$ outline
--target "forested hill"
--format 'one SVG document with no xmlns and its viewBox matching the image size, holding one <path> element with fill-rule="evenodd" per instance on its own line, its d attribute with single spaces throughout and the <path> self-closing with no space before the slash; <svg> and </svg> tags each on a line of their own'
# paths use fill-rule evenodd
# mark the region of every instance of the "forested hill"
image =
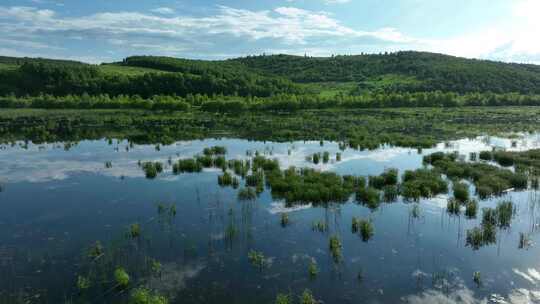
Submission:
<svg viewBox="0 0 540 304">
<path fill-rule="evenodd" d="M 167 57 L 145 56 L 129 57 L 120 62 L 98 65 L 91 65 L 73 61 L 63 60 L 0 57 L 0 95 L 32 95 L 49 94 L 59 96 L 87 94 L 91 95 L 106 94 L 113 96 L 124 95 L 138 95 L 144 97 L 156 95 L 169 95 L 184 96 L 200 94 L 209 96 L 218 95 L 253 97 L 268 97 L 283 94 L 323 94 L 322 91 L 355 95 L 367 93 L 381 93 L 430 92 L 437 91 L 459 93 L 503 93 L 540 94 L 540 66 L 467 59 L 438 54 L 418 52 L 398 52 L 388 54 L 321 57 L 278 55 L 264 55 L 217 61 L 192 60 Z"/>
<path fill-rule="evenodd" d="M 489 92 L 500 93 L 507 92 L 540 93 L 540 66 L 532 65 L 506 63 L 462 58 L 439 54 L 409 51 L 377 55 L 363 55 L 320 57 L 292 56 L 288 55 L 257 56 L 234 59 L 232 61 L 242 63 L 248 67 L 265 74 L 286 77 L 296 82 L 358 82 L 366 89 L 381 87 L 386 90 L 399 91 L 432 91 L 437 90 L 461 93 L 472 92 Z"/>
</svg>

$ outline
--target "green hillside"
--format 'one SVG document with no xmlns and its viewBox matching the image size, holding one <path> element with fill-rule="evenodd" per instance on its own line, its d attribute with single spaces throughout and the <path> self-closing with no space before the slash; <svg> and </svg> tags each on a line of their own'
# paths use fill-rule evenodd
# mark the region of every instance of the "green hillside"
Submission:
<svg viewBox="0 0 540 304">
<path fill-rule="evenodd" d="M 326 98 L 341 95 L 362 95 L 366 93 L 379 93 L 450 92 L 459 94 L 474 93 L 505 93 L 540 94 L 540 66 L 467 59 L 438 54 L 419 52 L 399 52 L 387 54 L 321 57 L 294 56 L 288 55 L 253 56 L 219 61 L 194 60 L 156 56 L 137 56 L 129 57 L 120 62 L 94 65 L 74 61 L 34 58 L 0 57 L 0 95 L 30 95 L 49 94 L 59 96 L 88 94 L 92 95 L 107 94 L 112 96 L 125 95 L 138 95 L 146 98 L 155 95 L 173 95 L 177 96 L 200 95 L 213 96 L 217 95 L 251 97 L 267 97 L 283 94 L 314 94 Z"/>
<path fill-rule="evenodd" d="M 382 88 L 387 91 L 432 91 L 437 90 L 461 93 L 470 92 L 501 92 L 540 93 L 540 66 L 496 62 L 492 61 L 468 59 L 439 54 L 420 52 L 398 52 L 389 54 L 322 57 L 308 57 L 284 55 L 262 56 L 256 56 L 234 59 L 230 61 L 241 63 L 254 70 L 265 74 L 285 77 L 293 81 L 302 83 L 319 82 L 359 82 L 364 89 Z M 387 79 L 393 77 L 393 82 Z"/>
</svg>

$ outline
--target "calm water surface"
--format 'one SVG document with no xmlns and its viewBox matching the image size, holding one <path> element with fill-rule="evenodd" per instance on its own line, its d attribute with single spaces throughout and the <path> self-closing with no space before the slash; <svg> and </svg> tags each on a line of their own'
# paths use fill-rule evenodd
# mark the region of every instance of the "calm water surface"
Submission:
<svg viewBox="0 0 540 304">
<path fill-rule="evenodd" d="M 255 201 L 239 202 L 236 189 L 219 187 L 216 183 L 220 170 L 205 170 L 201 173 L 173 175 L 167 161 L 193 156 L 209 146 L 226 146 L 228 159 L 246 158 L 246 151 L 256 151 L 279 160 L 282 168 L 290 166 L 311 167 L 340 173 L 367 176 L 381 173 L 388 168 L 397 168 L 401 171 L 422 167 L 422 156 L 435 151 L 457 151 L 467 159 L 470 152 L 493 149 L 524 150 L 540 147 L 540 135 L 527 136 L 516 139 L 488 138 L 465 139 L 441 144 L 429 150 L 387 147 L 373 151 L 344 150 L 341 162 L 315 165 L 306 161 L 307 155 L 328 150 L 333 158 L 340 151 L 337 143 L 301 142 L 284 143 L 260 142 L 232 139 L 180 142 L 165 146 L 136 145 L 128 150 L 127 141 L 83 141 L 66 150 L 63 143 L 2 146 L 0 159 L 0 303 L 58 303 L 77 302 L 76 277 L 89 271 L 85 262 L 87 249 L 98 239 L 106 247 L 123 246 L 124 254 L 117 260 L 124 265 L 140 286 L 148 286 L 168 296 L 173 303 L 272 303 L 276 294 L 290 292 L 296 295 L 308 287 L 319 300 L 328 303 L 540 303 L 540 249 L 537 245 L 540 216 L 536 193 L 529 191 L 507 193 L 504 197 L 480 201 L 480 208 L 492 206 L 503 199 L 512 199 L 517 209 L 511 228 L 497 232 L 497 244 L 475 250 L 465 245 L 466 230 L 478 226 L 482 220 L 447 215 L 445 195 L 420 201 L 420 217 L 411 217 L 412 204 L 400 201 L 383 205 L 374 212 L 354 202 L 318 207 L 309 205 L 286 208 L 283 202 L 273 200 L 268 189 Z M 375 236 L 367 243 L 351 231 L 352 216 L 373 219 Z M 104 288 L 86 296 L 86 303 L 108 303 L 123 299 L 124 295 Z M 147 180 L 139 165 L 138 161 L 163 161 L 165 171 L 154 180 Z M 139 262 L 151 258 L 162 263 L 162 275 L 158 278 L 136 270 Z M 341 263 L 335 263 L 328 250 L 328 238 L 338 234 L 343 245 Z M 124 241 L 129 225 L 136 222 L 141 224 L 142 239 L 125 245 L 114 245 Z M 267 267 L 260 269 L 251 265 L 247 256 L 251 249 L 265 253 Z M 177 205 L 176 217 L 164 219 L 157 213 L 158 202 Z M 520 232 L 528 234 L 533 244 L 527 249 L 518 249 Z M 313 221 L 326 221 L 329 232 L 312 231 Z M 307 267 L 312 261 L 318 265 L 319 275 L 310 279 Z M 280 221 L 283 212 L 289 213 L 290 225 L 282 228 Z M 481 286 L 472 281 L 474 271 L 480 271 L 482 278 Z M 112 162 L 112 168 L 104 168 L 107 161 Z"/>
</svg>

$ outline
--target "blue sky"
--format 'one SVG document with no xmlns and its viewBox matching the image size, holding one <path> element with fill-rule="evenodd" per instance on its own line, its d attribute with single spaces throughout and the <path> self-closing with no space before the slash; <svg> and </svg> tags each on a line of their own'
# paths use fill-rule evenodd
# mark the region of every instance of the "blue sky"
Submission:
<svg viewBox="0 0 540 304">
<path fill-rule="evenodd" d="M 118 60 L 131 55 L 150 54 L 192 58 L 217 59 L 265 53 L 270 54 L 282 53 L 317 56 L 328 56 L 332 54 L 351 54 L 406 50 L 432 51 L 466 57 L 530 63 L 540 63 L 540 0 L 261 0 L 225 0 L 219 1 L 197 0 L 68 0 L 0 0 L 0 55 L 15 56 L 33 56 L 74 59 L 89 62 L 98 62 Z"/>
</svg>

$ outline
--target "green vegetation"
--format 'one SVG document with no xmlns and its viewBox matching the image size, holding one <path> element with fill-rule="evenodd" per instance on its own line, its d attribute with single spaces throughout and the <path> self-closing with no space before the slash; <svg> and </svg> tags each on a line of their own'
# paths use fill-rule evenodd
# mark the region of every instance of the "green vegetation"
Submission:
<svg viewBox="0 0 540 304">
<path fill-rule="evenodd" d="M 281 220 L 280 222 L 282 227 L 285 227 L 289 225 L 290 221 L 288 214 L 289 213 L 282 213 L 281 216 Z"/>
<path fill-rule="evenodd" d="M 192 173 L 195 172 L 201 172 L 203 168 L 202 164 L 195 159 L 181 159 L 174 163 L 173 166 L 173 172 L 174 174 L 178 174 L 186 172 Z"/>
<path fill-rule="evenodd" d="M 342 245 L 340 239 L 335 235 L 334 235 L 330 237 L 329 242 L 329 246 L 330 252 L 333 258 L 336 263 L 340 261 L 341 261 L 342 255 L 341 251 L 342 247 Z"/>
<path fill-rule="evenodd" d="M 440 170 L 450 178 L 464 178 L 473 182 L 476 187 L 476 191 L 480 198 L 484 199 L 494 195 L 500 195 L 506 190 L 513 188 L 517 190 L 526 189 L 528 184 L 528 179 L 526 175 L 522 173 L 517 173 L 485 163 L 471 163 L 456 161 L 456 156 L 452 154 L 435 153 L 431 155 L 424 157 L 424 162 L 428 163 Z M 460 195 L 464 196 L 464 193 Z"/>
<path fill-rule="evenodd" d="M 478 288 L 482 283 L 481 277 L 481 273 L 479 271 L 475 271 L 473 274 L 473 281 L 477 284 Z"/>
<path fill-rule="evenodd" d="M 329 231 L 328 230 L 328 226 L 324 221 L 318 220 L 320 221 L 314 221 L 312 224 L 312 230 L 315 231 L 321 232 L 321 233 Z"/>
<path fill-rule="evenodd" d="M 141 233 L 141 229 L 139 224 L 137 223 L 135 223 L 130 225 L 129 233 L 130 237 L 134 239 L 140 237 Z"/>
<path fill-rule="evenodd" d="M 402 177 L 403 182 L 401 186 L 401 193 L 404 198 L 416 201 L 423 197 L 428 198 L 440 194 L 448 192 L 448 183 L 443 179 L 438 171 L 421 168 L 413 171 L 411 170 L 405 171 Z"/>
<path fill-rule="evenodd" d="M 238 193 L 238 199 L 243 201 L 250 200 L 254 200 L 257 198 L 257 194 L 255 190 L 251 187 L 246 187 L 241 189 L 240 189 Z"/>
<path fill-rule="evenodd" d="M 177 140 L 186 140 L 218 136 L 227 136 L 263 140 L 281 141 L 300 140 L 332 140 L 340 142 L 340 146 L 358 149 L 376 149 L 382 144 L 428 148 L 440 141 L 479 135 L 485 133 L 494 135 L 511 132 L 536 130 L 536 120 L 540 110 L 536 108 L 502 108 L 468 108 L 447 110 L 434 108 L 422 109 L 368 110 L 321 110 L 284 114 L 262 113 L 249 113 L 234 115 L 208 114 L 197 111 L 186 113 L 153 112 L 136 110 L 8 110 L 0 111 L 0 120 L 1 126 L 0 141 L 11 141 L 17 139 L 31 140 L 36 143 L 58 141 L 70 142 L 85 139 L 116 138 L 127 139 L 134 144 L 155 143 L 169 144 Z"/>
<path fill-rule="evenodd" d="M 84 276 L 79 275 L 78 277 L 77 275 L 77 283 L 76 283 L 78 291 L 81 292 L 82 292 L 90 288 L 91 287 L 91 283 L 90 279 Z"/>
<path fill-rule="evenodd" d="M 145 288 L 136 288 L 136 289 L 132 291 L 130 296 L 129 303 L 130 304 L 168 304 L 169 302 L 166 298 L 160 295 L 154 294 L 149 290 Z"/>
<path fill-rule="evenodd" d="M 300 297 L 300 304 L 317 304 L 318 302 L 314 297 L 312 293 L 309 289 L 305 289 Z"/>
<path fill-rule="evenodd" d="M 451 198 L 449 198 L 447 204 L 447 212 L 452 215 L 459 215 L 461 211 L 461 207 L 460 202 L 455 199 Z"/>
<path fill-rule="evenodd" d="M 469 191 L 468 187 L 469 186 L 464 183 L 460 182 L 454 182 L 453 185 L 453 189 L 454 197 L 458 202 L 463 203 L 467 202 L 469 199 Z"/>
<path fill-rule="evenodd" d="M 466 208 L 465 213 L 466 217 L 470 219 L 476 218 L 477 213 L 478 209 L 478 202 L 475 200 L 469 200 L 466 204 Z"/>
<path fill-rule="evenodd" d="M 274 303 L 277 304 L 292 304 L 292 301 L 290 296 L 286 294 L 283 294 L 279 293 L 278 295 L 277 293 L 276 299 Z"/>
<path fill-rule="evenodd" d="M 146 178 L 151 179 L 152 179 L 156 178 L 159 173 L 162 173 L 163 169 L 163 164 L 160 162 L 145 162 L 141 164 L 141 166 L 145 174 Z"/>
<path fill-rule="evenodd" d="M 116 286 L 117 288 L 124 289 L 128 287 L 130 281 L 130 277 L 123 267 L 119 267 L 114 271 L 114 275 Z"/>
<path fill-rule="evenodd" d="M 318 275 L 319 271 L 319 270 L 316 263 L 313 261 L 312 260 L 309 264 L 308 269 L 308 273 L 310 277 L 310 278 L 314 278 Z"/>
<path fill-rule="evenodd" d="M 262 252 L 259 252 L 254 250 L 250 250 L 248 253 L 248 259 L 250 263 L 254 266 L 255 266 L 261 270 L 266 267 L 269 266 L 266 258 Z"/>
<path fill-rule="evenodd" d="M 371 209 L 375 209 L 379 207 L 381 201 L 381 197 L 380 193 L 377 189 L 370 187 L 360 187 L 356 193 L 356 201 L 366 206 Z"/>
</svg>

